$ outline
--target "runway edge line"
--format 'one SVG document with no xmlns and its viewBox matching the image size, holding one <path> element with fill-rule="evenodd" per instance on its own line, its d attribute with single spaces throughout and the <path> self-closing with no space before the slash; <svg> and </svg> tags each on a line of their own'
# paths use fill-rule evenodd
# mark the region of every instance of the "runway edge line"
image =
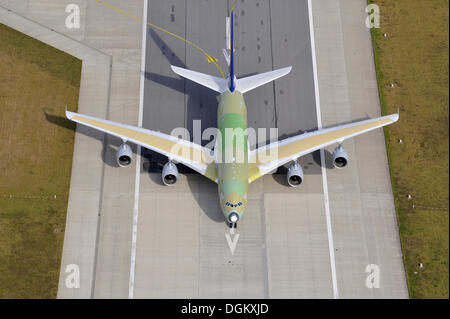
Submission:
<svg viewBox="0 0 450 319">
<path fill-rule="evenodd" d="M 329 202 L 326 170 L 324 148 L 320 149 L 321 167 L 323 186 L 324 199 L 326 218 L 326 222 L 328 238 L 331 271 L 334 299 L 338 299 L 339 297 L 336 274 L 336 269 L 334 251 L 334 245 L 332 231 L 331 219 Z M 320 104 L 320 100 L 318 78 L 315 44 L 314 28 L 312 6 L 312 0 L 308 0 L 308 9 L 310 29 L 310 35 L 312 55 L 313 73 L 314 78 L 315 96 L 318 126 L 318 130 L 322 128 Z"/>
<path fill-rule="evenodd" d="M 139 204 L 140 171 L 141 161 L 141 146 L 138 144 L 136 155 L 136 171 L 135 184 L 134 205 L 133 216 L 132 239 L 131 251 L 130 270 L 129 284 L 128 299 L 134 299 L 134 281 L 135 277 L 136 255 L 137 229 L 138 222 Z M 141 51 L 140 90 L 139 109 L 138 126 L 142 128 L 143 121 L 144 87 L 145 78 L 146 52 L 147 17 L 148 9 L 148 0 L 144 0 L 143 9 L 142 47 Z"/>
</svg>

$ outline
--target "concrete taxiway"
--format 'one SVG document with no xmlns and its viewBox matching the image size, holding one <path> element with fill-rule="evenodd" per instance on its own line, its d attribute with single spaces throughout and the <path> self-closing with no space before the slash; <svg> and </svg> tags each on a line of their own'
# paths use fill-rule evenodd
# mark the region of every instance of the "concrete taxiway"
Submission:
<svg viewBox="0 0 450 319">
<path fill-rule="evenodd" d="M 325 150 L 323 166 L 320 151 L 300 159 L 305 172 L 304 185 L 295 189 L 287 187 L 284 174 L 265 176 L 251 185 L 248 209 L 234 234 L 230 234 L 219 209 L 216 184 L 184 169 L 175 187 L 164 187 L 161 182 L 159 164 L 165 160 L 145 150 L 136 165 L 120 170 L 114 162 L 115 151 L 121 141 L 101 135 L 95 140 L 95 133 L 78 128 L 58 298 L 407 298 L 408 294 L 401 252 L 383 134 L 381 130 L 344 142 L 352 161 L 345 170 L 332 169 L 330 163 L 332 148 Z M 287 0 L 282 3 L 268 0 L 238 1 L 236 12 L 236 49 L 238 77 L 293 65 L 290 75 L 246 94 L 249 127 L 278 127 L 280 138 L 309 130 L 380 115 L 380 110 L 369 30 L 365 26 L 365 0 Z M 137 125 L 139 121 L 139 95 L 142 94 L 141 113 L 143 127 L 170 133 L 173 128 L 186 127 L 192 134 L 192 120 L 201 120 L 202 129 L 216 125 L 216 97 L 213 92 L 178 77 L 169 69 L 171 64 L 218 76 L 217 67 L 207 63 L 204 56 L 181 41 L 148 29 L 143 33 L 142 24 L 93 1 L 69 1 L 81 4 L 83 20 L 81 30 L 69 31 L 58 23 L 66 17 L 64 0 L 55 5 L 45 1 L 0 1 L 1 5 L 44 27 L 57 30 L 60 35 L 97 49 L 111 58 L 110 71 L 102 103 L 94 105 L 94 99 L 82 82 L 79 111 L 121 122 Z M 111 4 L 187 38 L 221 60 L 220 67 L 227 69 L 221 52 L 225 42 L 225 18 L 232 1 L 147 1 L 126 1 L 110 0 Z M 81 286 L 75 289 L 65 286 L 68 264 L 81 265 Z M 379 288 L 367 288 L 366 280 L 374 266 L 380 270 Z M 225 234 L 234 238 L 239 234 L 234 256 L 230 251 Z M 83 78 L 90 69 L 83 63 Z M 97 85 L 106 85 L 99 77 Z M 140 51 L 145 42 L 145 52 Z"/>
</svg>

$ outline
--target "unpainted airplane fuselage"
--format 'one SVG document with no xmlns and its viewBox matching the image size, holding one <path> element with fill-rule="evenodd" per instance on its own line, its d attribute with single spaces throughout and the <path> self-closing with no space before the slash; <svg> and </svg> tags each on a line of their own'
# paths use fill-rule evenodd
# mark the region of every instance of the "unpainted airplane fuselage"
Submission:
<svg viewBox="0 0 450 319">
<path fill-rule="evenodd" d="M 236 90 L 233 93 L 228 90 L 220 95 L 217 116 L 218 140 L 216 143 L 218 153 L 216 157 L 218 173 L 218 188 L 220 204 L 225 219 L 231 223 L 234 223 L 241 218 L 246 208 L 248 199 L 248 189 L 249 183 L 248 174 L 249 170 L 248 155 L 249 150 L 248 137 L 246 133 L 247 125 L 247 112 L 245 102 L 242 93 Z M 237 217 L 232 215 L 237 214 Z"/>
</svg>

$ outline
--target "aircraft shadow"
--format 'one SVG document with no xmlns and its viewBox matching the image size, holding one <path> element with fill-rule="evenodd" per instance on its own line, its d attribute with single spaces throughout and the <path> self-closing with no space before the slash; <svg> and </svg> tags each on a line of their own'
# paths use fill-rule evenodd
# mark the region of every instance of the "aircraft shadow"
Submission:
<svg viewBox="0 0 450 319">
<path fill-rule="evenodd" d="M 48 122 L 64 128 L 69 130 L 95 139 L 102 143 L 102 149 L 100 155 L 104 163 L 111 167 L 119 167 L 116 160 L 116 153 L 122 142 L 119 138 L 100 132 L 99 131 L 83 125 L 78 125 L 74 122 L 64 117 L 47 113 L 45 109 L 42 110 Z M 136 157 L 136 147 L 134 144 L 130 144 L 132 151 Z"/>
<path fill-rule="evenodd" d="M 200 120 L 202 129 L 210 127 L 216 127 L 217 109 L 217 97 L 219 94 L 198 84 L 180 77 L 176 78 L 145 71 L 144 75 L 146 79 L 182 93 L 186 95 L 186 110 L 185 127 L 189 133 L 192 141 L 193 133 L 193 120 Z M 210 181 L 203 177 L 196 178 L 192 176 L 187 179 L 189 187 L 194 196 L 197 203 L 202 210 L 212 221 L 220 223 L 225 221 L 219 205 L 217 186 L 214 182 Z M 167 161 L 167 157 L 150 150 L 145 149 L 142 153 L 144 158 L 143 169 L 148 172 L 151 179 L 156 183 L 163 185 L 160 174 L 164 165 Z M 149 32 L 152 38 L 170 64 L 182 68 L 188 68 L 185 64 L 156 32 L 150 30 Z M 183 165 L 177 165 L 180 174 L 186 175 L 197 174 L 196 172 Z M 211 141 L 202 141 L 203 147 Z"/>
</svg>

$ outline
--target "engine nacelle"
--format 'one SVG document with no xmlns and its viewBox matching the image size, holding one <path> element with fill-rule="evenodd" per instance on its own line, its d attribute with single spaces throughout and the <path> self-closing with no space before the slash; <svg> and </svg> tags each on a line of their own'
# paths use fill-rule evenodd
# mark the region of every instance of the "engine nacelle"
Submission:
<svg viewBox="0 0 450 319">
<path fill-rule="evenodd" d="M 288 169 L 287 176 L 287 180 L 288 184 L 292 187 L 298 187 L 302 183 L 304 176 L 304 174 L 301 165 L 299 164 L 295 161 Z"/>
<path fill-rule="evenodd" d="M 130 146 L 125 143 L 120 146 L 120 147 L 117 152 L 116 157 L 117 162 L 120 167 L 126 167 L 130 165 L 132 161 L 133 157 L 133 153 Z"/>
<path fill-rule="evenodd" d="M 164 165 L 162 172 L 162 179 L 163 183 L 167 186 L 172 186 L 177 182 L 178 178 L 178 174 L 177 165 L 170 161 Z"/>
<path fill-rule="evenodd" d="M 342 145 L 340 145 L 333 151 L 332 158 L 334 167 L 339 169 L 342 168 L 346 167 L 348 163 L 348 155 L 346 151 Z"/>
</svg>

